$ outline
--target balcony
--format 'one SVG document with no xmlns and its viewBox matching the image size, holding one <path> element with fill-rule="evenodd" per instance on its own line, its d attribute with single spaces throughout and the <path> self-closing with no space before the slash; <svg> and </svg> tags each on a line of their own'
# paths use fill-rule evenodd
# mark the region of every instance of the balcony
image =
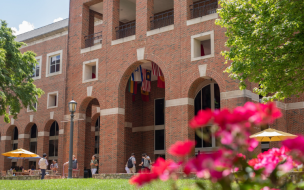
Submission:
<svg viewBox="0 0 304 190">
<path fill-rule="evenodd" d="M 152 30 L 163 27 L 168 26 L 174 24 L 174 10 L 171 10 L 156 14 L 154 16 L 150 17 L 150 21 L 151 27 L 150 29 Z"/>
<path fill-rule="evenodd" d="M 124 38 L 130 36 L 135 35 L 136 21 L 134 21 L 124 24 L 122 24 L 118 27 L 116 27 L 116 39 Z"/>
<path fill-rule="evenodd" d="M 85 39 L 85 48 L 91 47 L 97 44 L 102 44 L 102 32 L 97 32 L 99 33 L 95 33 L 84 37 Z"/>
<path fill-rule="evenodd" d="M 216 9 L 218 8 L 218 4 L 217 0 L 204 0 L 206 1 L 201 1 L 193 3 L 193 5 L 190 5 L 190 7 L 191 19 L 192 19 L 208 15 L 215 13 L 216 13 Z"/>
</svg>

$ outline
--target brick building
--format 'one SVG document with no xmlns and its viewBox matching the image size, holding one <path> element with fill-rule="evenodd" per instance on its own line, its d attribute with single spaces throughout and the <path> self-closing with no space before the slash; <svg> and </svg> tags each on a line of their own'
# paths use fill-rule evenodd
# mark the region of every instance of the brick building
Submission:
<svg viewBox="0 0 304 190">
<path fill-rule="evenodd" d="M 18 147 L 28 149 L 40 155 L 47 153 L 50 160 L 58 160 L 59 170 L 62 171 L 62 164 L 68 161 L 70 118 L 70 114 L 67 105 L 72 98 L 78 103 L 74 124 L 74 153 L 77 157 L 81 176 L 84 170 L 90 168 L 89 164 L 93 153 L 99 156 L 99 173 L 107 173 L 124 172 L 124 166 L 132 151 L 136 154 L 137 164 L 140 160 L 141 154 L 145 152 L 154 160 L 158 157 L 172 158 L 165 150 L 178 140 L 197 139 L 196 151 L 211 151 L 216 149 L 216 141 L 213 136 L 209 142 L 199 140 L 188 126 L 188 122 L 199 109 L 211 108 L 216 109 L 224 107 L 232 108 L 243 105 L 247 101 L 259 102 L 259 96 L 251 92 L 256 85 L 248 83 L 247 89 L 242 91 L 238 87 L 238 83 L 229 78 L 227 73 L 222 73 L 227 66 L 220 52 L 225 49 L 225 29 L 215 25 L 214 21 L 219 17 L 216 11 L 218 5 L 216 0 L 195 1 L 189 0 L 182 1 L 174 0 L 71 0 L 69 18 L 17 36 L 17 40 L 29 44 L 20 51 L 34 51 L 40 64 L 35 70 L 35 84 L 46 93 L 38 100 L 37 113 L 25 108 L 20 113 L 17 120 L 11 119 L 11 123 L 7 124 L 0 117 L 0 131 L 1 135 L 0 152 L 9 151 Z M 304 99 L 294 97 L 278 104 L 285 116 L 273 124 L 275 128 L 292 133 L 297 133 L 302 131 Z M 137 84 L 136 94 L 130 94 L 128 81 L 141 65 L 142 70 L 152 70 L 152 63 L 157 64 L 165 77 L 165 88 L 157 88 L 158 76 L 152 74 L 149 101 L 143 101 L 141 93 L 141 83 Z M 0 170 L 8 170 L 12 164 L 22 165 L 27 168 L 36 163 L 36 160 L 18 161 L 8 159 L 0 155 Z M 208 134 L 208 128 L 202 132 Z"/>
</svg>

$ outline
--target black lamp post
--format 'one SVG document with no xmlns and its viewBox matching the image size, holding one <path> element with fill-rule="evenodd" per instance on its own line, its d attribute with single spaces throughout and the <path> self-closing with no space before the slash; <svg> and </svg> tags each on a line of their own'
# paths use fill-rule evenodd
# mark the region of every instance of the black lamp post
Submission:
<svg viewBox="0 0 304 190">
<path fill-rule="evenodd" d="M 74 122 L 73 124 L 74 113 L 76 110 L 77 104 L 78 103 L 73 100 L 73 99 L 68 103 L 69 109 L 69 110 L 71 113 L 70 130 L 70 139 L 69 156 L 69 163 L 68 174 L 68 178 L 72 178 L 72 173 L 73 167 L 72 169 L 73 162 L 72 164 L 73 148 L 73 126 Z"/>
</svg>

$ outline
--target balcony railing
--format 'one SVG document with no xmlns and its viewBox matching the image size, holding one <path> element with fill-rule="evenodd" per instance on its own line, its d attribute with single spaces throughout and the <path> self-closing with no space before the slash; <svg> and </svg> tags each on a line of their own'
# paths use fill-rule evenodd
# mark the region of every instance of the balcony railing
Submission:
<svg viewBox="0 0 304 190">
<path fill-rule="evenodd" d="M 163 27 L 174 24 L 174 10 L 172 10 L 159 14 L 157 14 L 151 17 L 150 18 L 151 30 Z"/>
<path fill-rule="evenodd" d="M 132 22 L 131 22 L 121 25 L 118 27 L 116 27 L 116 39 L 118 39 L 126 37 L 133 35 L 135 35 L 136 22 L 134 21 Z"/>
<path fill-rule="evenodd" d="M 96 44 L 102 43 L 102 32 L 97 32 L 99 33 L 90 34 L 92 35 L 85 36 L 85 48 L 93 46 Z"/>
<path fill-rule="evenodd" d="M 194 3 L 192 4 L 194 5 L 190 5 L 191 19 L 200 17 L 211 14 L 216 13 L 216 9 L 218 8 L 218 4 L 217 0 L 204 0 L 206 1 L 201 1 Z"/>
</svg>

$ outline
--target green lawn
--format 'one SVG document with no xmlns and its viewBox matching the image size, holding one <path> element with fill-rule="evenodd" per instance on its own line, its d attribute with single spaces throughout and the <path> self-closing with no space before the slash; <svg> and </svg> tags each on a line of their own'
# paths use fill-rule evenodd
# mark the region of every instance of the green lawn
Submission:
<svg viewBox="0 0 304 190">
<path fill-rule="evenodd" d="M 11 190 L 16 189 L 37 189 L 41 190 L 54 189 L 75 189 L 79 190 L 84 189 L 93 189 L 118 190 L 122 189 L 127 190 L 132 190 L 137 189 L 132 185 L 130 185 L 128 180 L 120 179 L 105 179 L 103 180 L 99 179 L 95 179 L 89 178 L 91 179 L 64 179 L 42 180 L 23 180 L 25 181 L 17 180 L 1 180 L 0 185 L 1 190 L 7 189 Z M 162 190 L 171 189 L 172 182 L 168 181 L 169 182 L 162 182 L 158 181 L 151 184 L 145 186 L 141 189 L 145 190 L 149 190 L 153 189 L 158 190 Z M 186 180 L 178 180 L 177 182 L 179 189 L 185 190 L 190 189 L 195 189 L 195 180 L 184 179 Z M 212 189 L 209 181 L 202 181 L 209 188 L 207 189 Z"/>
</svg>

